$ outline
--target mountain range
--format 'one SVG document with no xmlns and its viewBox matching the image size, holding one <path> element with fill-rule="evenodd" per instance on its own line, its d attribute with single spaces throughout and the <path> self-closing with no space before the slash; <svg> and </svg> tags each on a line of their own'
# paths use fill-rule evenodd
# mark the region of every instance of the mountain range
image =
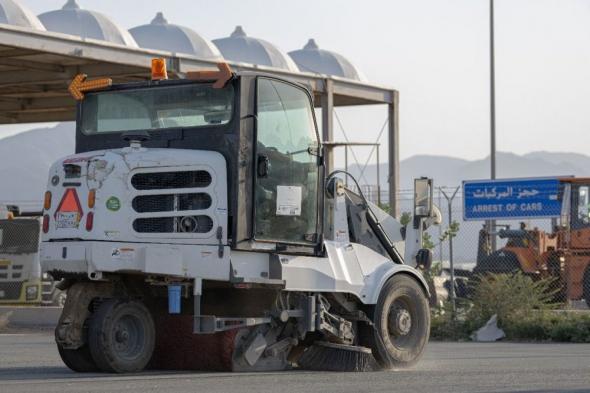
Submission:
<svg viewBox="0 0 590 393">
<path fill-rule="evenodd" d="M 0 139 L 0 201 L 41 201 L 47 181 L 47 173 L 50 165 L 59 158 L 74 152 L 75 140 L 74 123 L 61 123 L 54 127 L 35 129 Z M 427 176 L 434 178 L 436 186 L 459 186 L 462 180 L 489 178 L 489 158 L 473 161 L 441 155 L 414 155 L 402 161 L 400 167 L 401 178 L 400 185 L 401 190 L 411 190 L 414 177 Z M 497 153 L 497 177 L 502 178 L 537 176 L 566 175 L 585 176 L 590 175 L 590 157 L 582 154 L 546 152 L 542 151 L 519 155 L 501 152 Z M 363 178 L 358 179 L 361 184 L 376 184 L 376 165 L 369 165 L 364 171 Z M 387 188 L 387 164 L 380 164 L 381 177 L 380 182 L 385 191 Z M 359 177 L 360 169 L 359 165 L 351 164 L 349 170 L 354 176 Z"/>
<path fill-rule="evenodd" d="M 413 189 L 413 179 L 424 175 L 433 178 L 436 186 L 459 186 L 463 180 L 489 179 L 490 167 L 489 157 L 474 161 L 440 155 L 416 155 L 401 161 L 400 166 L 400 189 L 405 190 Z M 585 176 L 590 176 L 590 156 L 574 153 L 567 153 L 541 151 L 520 155 L 503 152 L 498 152 L 496 156 L 497 168 L 497 178 L 510 178 L 548 176 L 562 176 L 573 175 L 578 177 Z M 362 184 L 377 184 L 376 177 L 376 165 L 367 165 L 363 173 L 363 178 L 358 180 Z M 380 164 L 380 182 L 382 187 L 387 187 L 387 164 Z M 359 166 L 354 164 L 349 166 L 349 172 L 354 176 L 358 177 L 360 173 Z"/>
</svg>

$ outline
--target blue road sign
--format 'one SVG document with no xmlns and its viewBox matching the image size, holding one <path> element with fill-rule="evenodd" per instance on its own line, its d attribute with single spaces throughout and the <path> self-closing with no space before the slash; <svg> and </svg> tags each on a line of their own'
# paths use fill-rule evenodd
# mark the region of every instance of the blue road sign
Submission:
<svg viewBox="0 0 590 393">
<path fill-rule="evenodd" d="M 558 198 L 559 182 L 557 178 L 530 178 L 526 179 L 515 179 L 493 180 L 463 181 L 464 220 L 468 221 L 498 219 L 520 219 L 550 217 L 560 216 L 561 204 Z"/>
</svg>

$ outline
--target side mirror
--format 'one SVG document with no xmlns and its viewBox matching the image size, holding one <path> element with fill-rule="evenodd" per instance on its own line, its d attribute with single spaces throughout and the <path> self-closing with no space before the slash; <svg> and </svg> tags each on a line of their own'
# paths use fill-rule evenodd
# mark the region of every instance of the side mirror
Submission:
<svg viewBox="0 0 590 393">
<path fill-rule="evenodd" d="M 424 178 L 415 179 L 414 184 L 414 217 L 429 217 L 432 215 L 433 207 L 433 184 L 432 179 Z"/>
<path fill-rule="evenodd" d="M 427 271 L 431 268 L 432 264 L 432 251 L 428 249 L 421 249 L 417 252 L 416 257 L 416 266 L 421 269 Z"/>
</svg>

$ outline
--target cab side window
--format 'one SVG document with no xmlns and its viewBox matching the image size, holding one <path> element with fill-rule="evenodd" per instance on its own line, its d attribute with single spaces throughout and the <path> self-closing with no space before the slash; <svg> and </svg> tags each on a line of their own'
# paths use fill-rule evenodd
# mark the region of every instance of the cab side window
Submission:
<svg viewBox="0 0 590 393">
<path fill-rule="evenodd" d="M 319 145 L 314 121 L 312 104 L 305 90 L 290 84 L 266 78 L 259 78 L 257 92 L 257 123 L 255 209 L 255 238 L 259 240 L 303 244 L 315 244 L 318 230 L 318 175 L 319 169 L 317 155 Z"/>
</svg>

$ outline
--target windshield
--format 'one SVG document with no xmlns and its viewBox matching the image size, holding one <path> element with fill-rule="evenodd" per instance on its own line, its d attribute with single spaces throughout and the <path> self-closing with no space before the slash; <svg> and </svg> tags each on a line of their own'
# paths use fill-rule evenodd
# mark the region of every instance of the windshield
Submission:
<svg viewBox="0 0 590 393">
<path fill-rule="evenodd" d="M 115 132 L 122 132 L 136 130 L 153 130 L 182 127 L 194 127 L 220 125 L 226 124 L 230 121 L 232 113 L 234 91 L 232 86 L 214 90 L 211 85 L 195 84 L 169 86 L 113 91 L 87 94 L 82 104 L 81 119 L 81 131 L 87 135 Z"/>
<path fill-rule="evenodd" d="M 581 229 L 590 226 L 590 185 L 580 185 L 572 188 L 573 199 L 572 208 L 572 229 Z"/>
</svg>

